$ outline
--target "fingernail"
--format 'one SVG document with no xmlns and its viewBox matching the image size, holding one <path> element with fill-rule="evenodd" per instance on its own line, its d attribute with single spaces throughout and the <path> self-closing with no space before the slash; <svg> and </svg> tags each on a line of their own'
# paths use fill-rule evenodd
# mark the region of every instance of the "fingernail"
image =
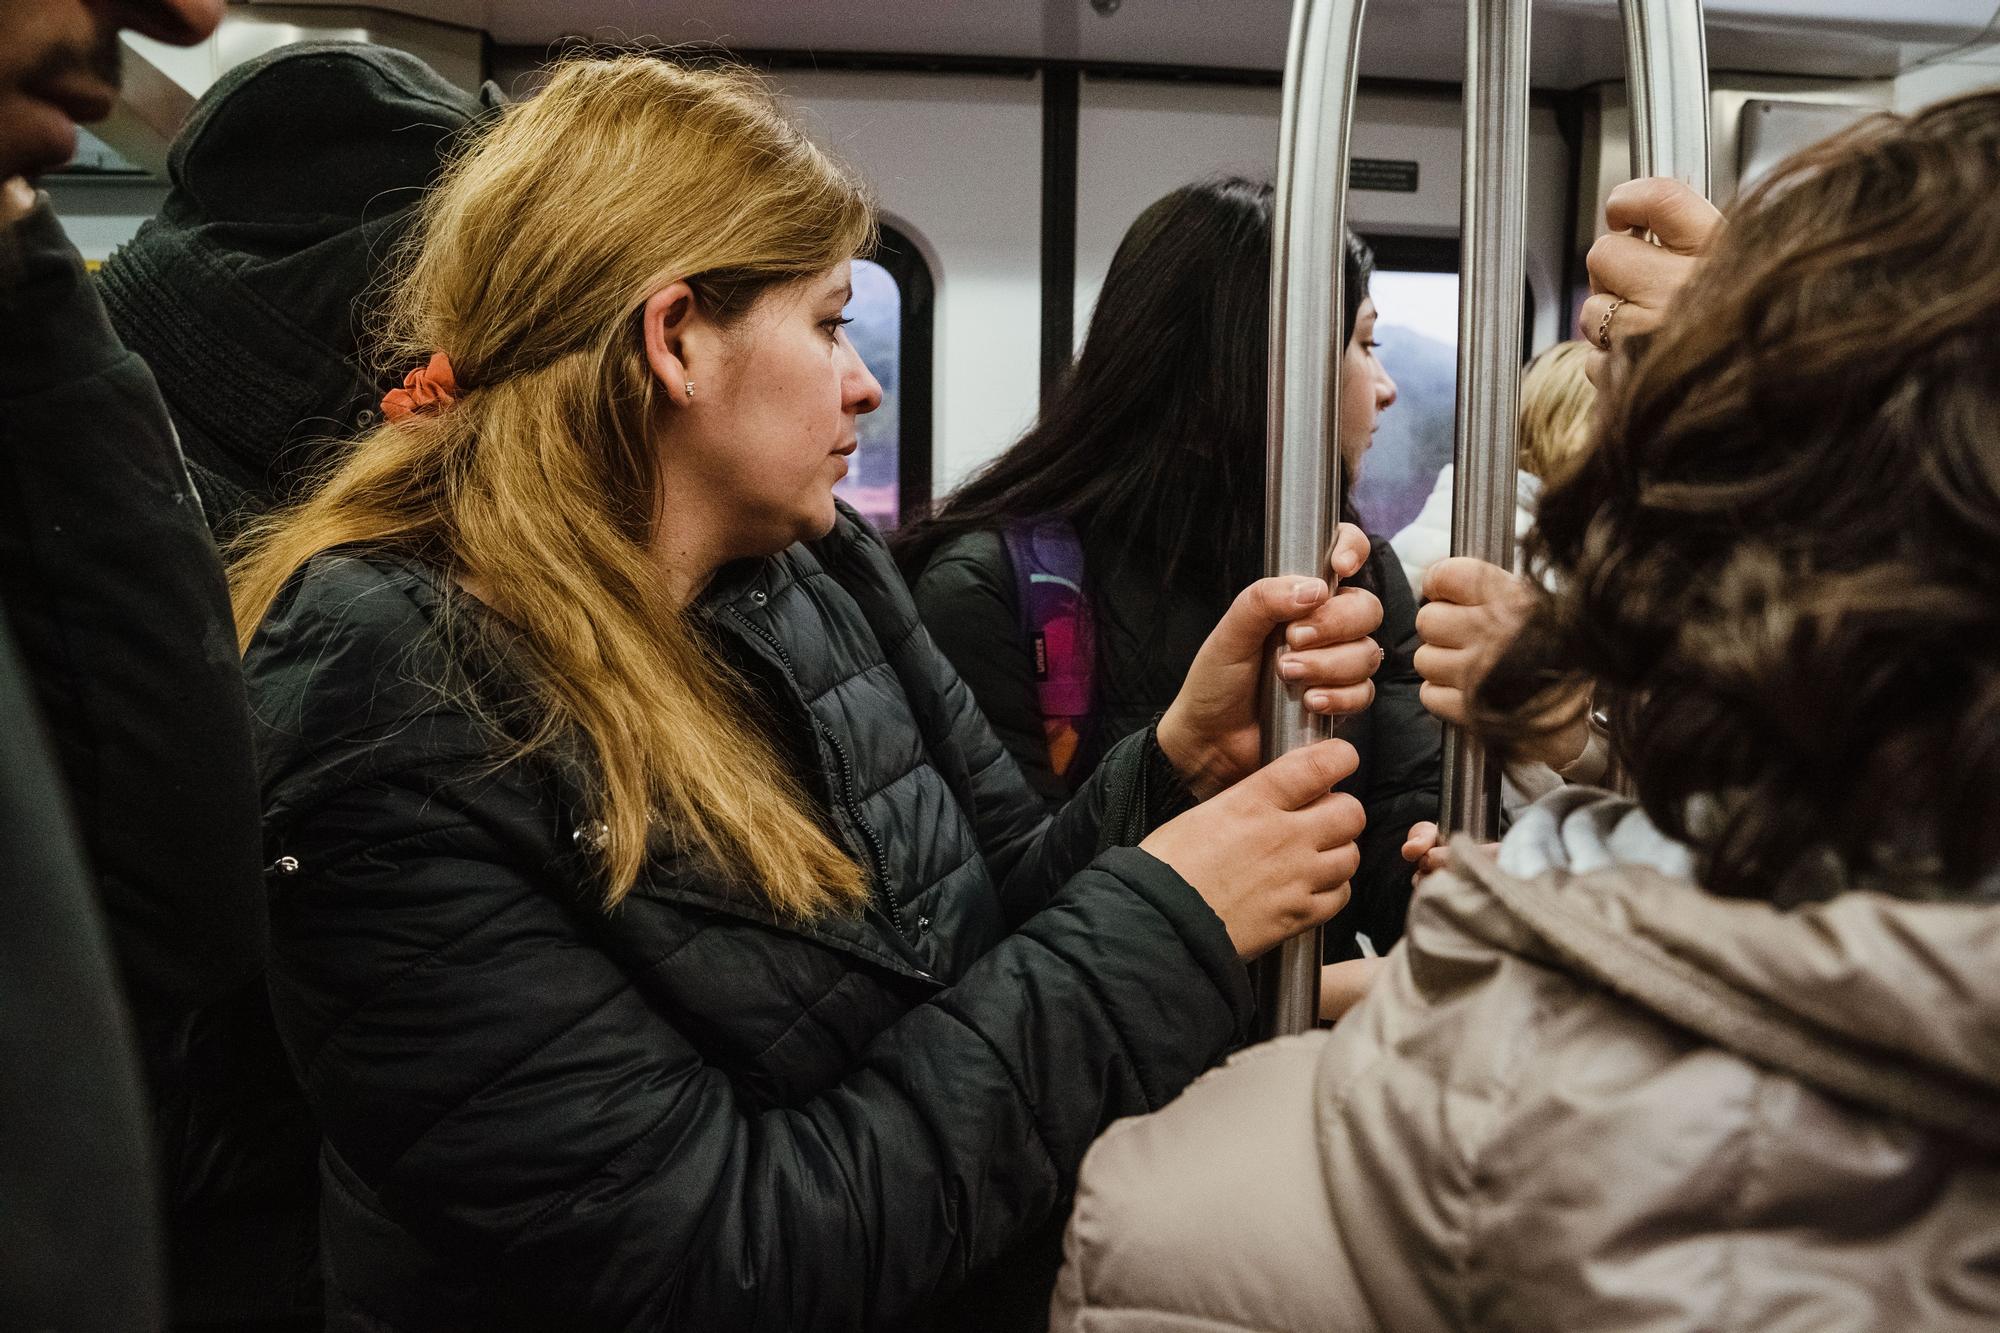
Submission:
<svg viewBox="0 0 2000 1333">
<path fill-rule="evenodd" d="M 1295 601 L 1302 605 L 1313 605 L 1323 600 L 1327 594 L 1327 586 L 1322 579 L 1305 579 L 1295 583 L 1293 590 Z"/>
<path fill-rule="evenodd" d="M 1305 675 L 1305 667 L 1302 662 L 1289 658 L 1280 660 L 1278 668 L 1281 678 L 1288 680 L 1297 680 Z"/>
<path fill-rule="evenodd" d="M 1304 648 L 1317 640 L 1318 632 L 1314 627 L 1307 625 L 1296 625 L 1287 630 L 1288 644 L 1293 648 Z"/>
<path fill-rule="evenodd" d="M 1307 707 L 1313 709 L 1324 709 L 1331 705 L 1332 697 L 1329 691 L 1316 689 L 1307 692 L 1304 697 L 1304 701 Z"/>
</svg>

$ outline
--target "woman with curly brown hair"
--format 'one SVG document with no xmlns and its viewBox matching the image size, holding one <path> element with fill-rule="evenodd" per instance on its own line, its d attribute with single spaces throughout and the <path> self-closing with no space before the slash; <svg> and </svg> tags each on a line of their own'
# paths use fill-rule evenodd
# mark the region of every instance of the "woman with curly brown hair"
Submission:
<svg viewBox="0 0 2000 1333">
<path fill-rule="evenodd" d="M 1490 857 L 1465 841 L 1417 893 L 1407 934 L 1367 997 L 1333 1032 L 1259 1047 L 1158 1114 L 1116 1126 L 1094 1147 L 1080 1184 L 1054 1322 L 1075 1330 L 1110 1308 L 1134 1326 L 1169 1310 L 1190 1327 L 1379 1329 L 1971 1329 L 2000 1320 L 2000 569 L 2000 219 L 1966 205 L 2000 190 L 2000 92 L 1870 121 L 1794 159 L 1738 206 L 1704 266 L 1648 346 L 1629 341 L 1613 374 L 1598 447 L 1544 498 L 1530 566 L 1555 577 L 1473 697 L 1473 717 L 1504 747 L 1567 725 L 1582 685 L 1608 713 L 1639 801 L 1568 788 L 1536 805 Z"/>
</svg>

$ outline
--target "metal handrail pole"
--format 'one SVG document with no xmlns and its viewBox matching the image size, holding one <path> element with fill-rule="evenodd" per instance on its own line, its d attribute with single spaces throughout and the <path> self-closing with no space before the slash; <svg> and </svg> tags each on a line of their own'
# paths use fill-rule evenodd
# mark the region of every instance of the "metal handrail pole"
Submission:
<svg viewBox="0 0 2000 1333">
<path fill-rule="evenodd" d="M 1621 0 L 1630 120 L 1631 158 L 1635 177 L 1665 176 L 1682 181 L 1707 198 L 1711 190 L 1708 70 L 1702 0 Z"/>
<path fill-rule="evenodd" d="M 1711 157 L 1709 85 L 1702 0 L 1620 0 L 1627 80 L 1630 159 L 1634 178 L 1668 177 L 1686 184 L 1706 198 L 1711 195 Z M 1606 783 L 1627 796 L 1637 795 L 1628 774 L 1615 764 Z"/>
<path fill-rule="evenodd" d="M 1295 0 L 1284 80 L 1273 235 L 1267 460 L 1266 572 L 1320 576 L 1342 506 L 1338 431 L 1346 194 L 1359 39 L 1365 0 Z M 1315 929 L 1287 941 L 1256 963 L 1261 1035 L 1274 1036 L 1310 1030 L 1317 1021 L 1322 932 Z M 1266 762 L 1330 734 L 1326 720 L 1306 711 L 1297 689 L 1282 681 L 1267 661 L 1263 691 L 1263 756 Z"/>
<path fill-rule="evenodd" d="M 1464 135 L 1461 178 L 1461 275 L 1455 432 L 1452 552 L 1508 568 L 1513 564 L 1519 379 L 1522 359 L 1531 0 L 1468 0 Z M 1445 742 L 1440 826 L 1487 841 L 1498 834 L 1498 771 L 1484 745 L 1463 727 L 1450 727 Z"/>
</svg>

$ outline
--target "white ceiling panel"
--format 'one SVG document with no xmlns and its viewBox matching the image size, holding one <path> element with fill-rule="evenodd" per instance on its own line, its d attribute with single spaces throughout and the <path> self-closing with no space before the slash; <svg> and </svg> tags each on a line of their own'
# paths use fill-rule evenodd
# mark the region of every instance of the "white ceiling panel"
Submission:
<svg viewBox="0 0 2000 1333">
<path fill-rule="evenodd" d="M 802 0 L 376 0 L 373 6 L 483 29 L 500 45 L 542 49 L 571 36 L 615 42 L 720 43 L 740 50 L 1054 59 L 1265 71 L 1281 68 L 1290 10 L 1286 0 Z M 1877 78 L 1976 36 L 2000 8 L 1994 0 L 1711 0 L 1707 7 L 1711 63 L 1717 70 Z M 1362 56 L 1364 76 L 1457 82 L 1462 74 L 1463 10 L 1462 0 L 1371 0 Z M 1623 66 L 1615 0 L 1541 0 L 1536 9 L 1535 82 L 1558 89 L 1618 76 Z M 332 0 L 285 0 L 300 10 Z"/>
</svg>

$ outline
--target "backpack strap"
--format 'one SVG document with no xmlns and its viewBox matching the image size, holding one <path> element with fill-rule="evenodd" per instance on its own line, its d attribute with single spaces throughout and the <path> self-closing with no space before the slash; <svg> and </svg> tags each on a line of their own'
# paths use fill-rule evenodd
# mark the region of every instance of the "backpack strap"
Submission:
<svg viewBox="0 0 2000 1333">
<path fill-rule="evenodd" d="M 1061 518 L 1018 519 L 1004 526 L 1002 536 L 1014 572 L 1022 630 L 1030 650 L 1051 769 L 1059 777 L 1066 776 L 1077 761 L 1093 710 L 1096 660 L 1094 618 L 1083 587 L 1084 561 L 1082 546 L 1072 524 Z"/>
</svg>

